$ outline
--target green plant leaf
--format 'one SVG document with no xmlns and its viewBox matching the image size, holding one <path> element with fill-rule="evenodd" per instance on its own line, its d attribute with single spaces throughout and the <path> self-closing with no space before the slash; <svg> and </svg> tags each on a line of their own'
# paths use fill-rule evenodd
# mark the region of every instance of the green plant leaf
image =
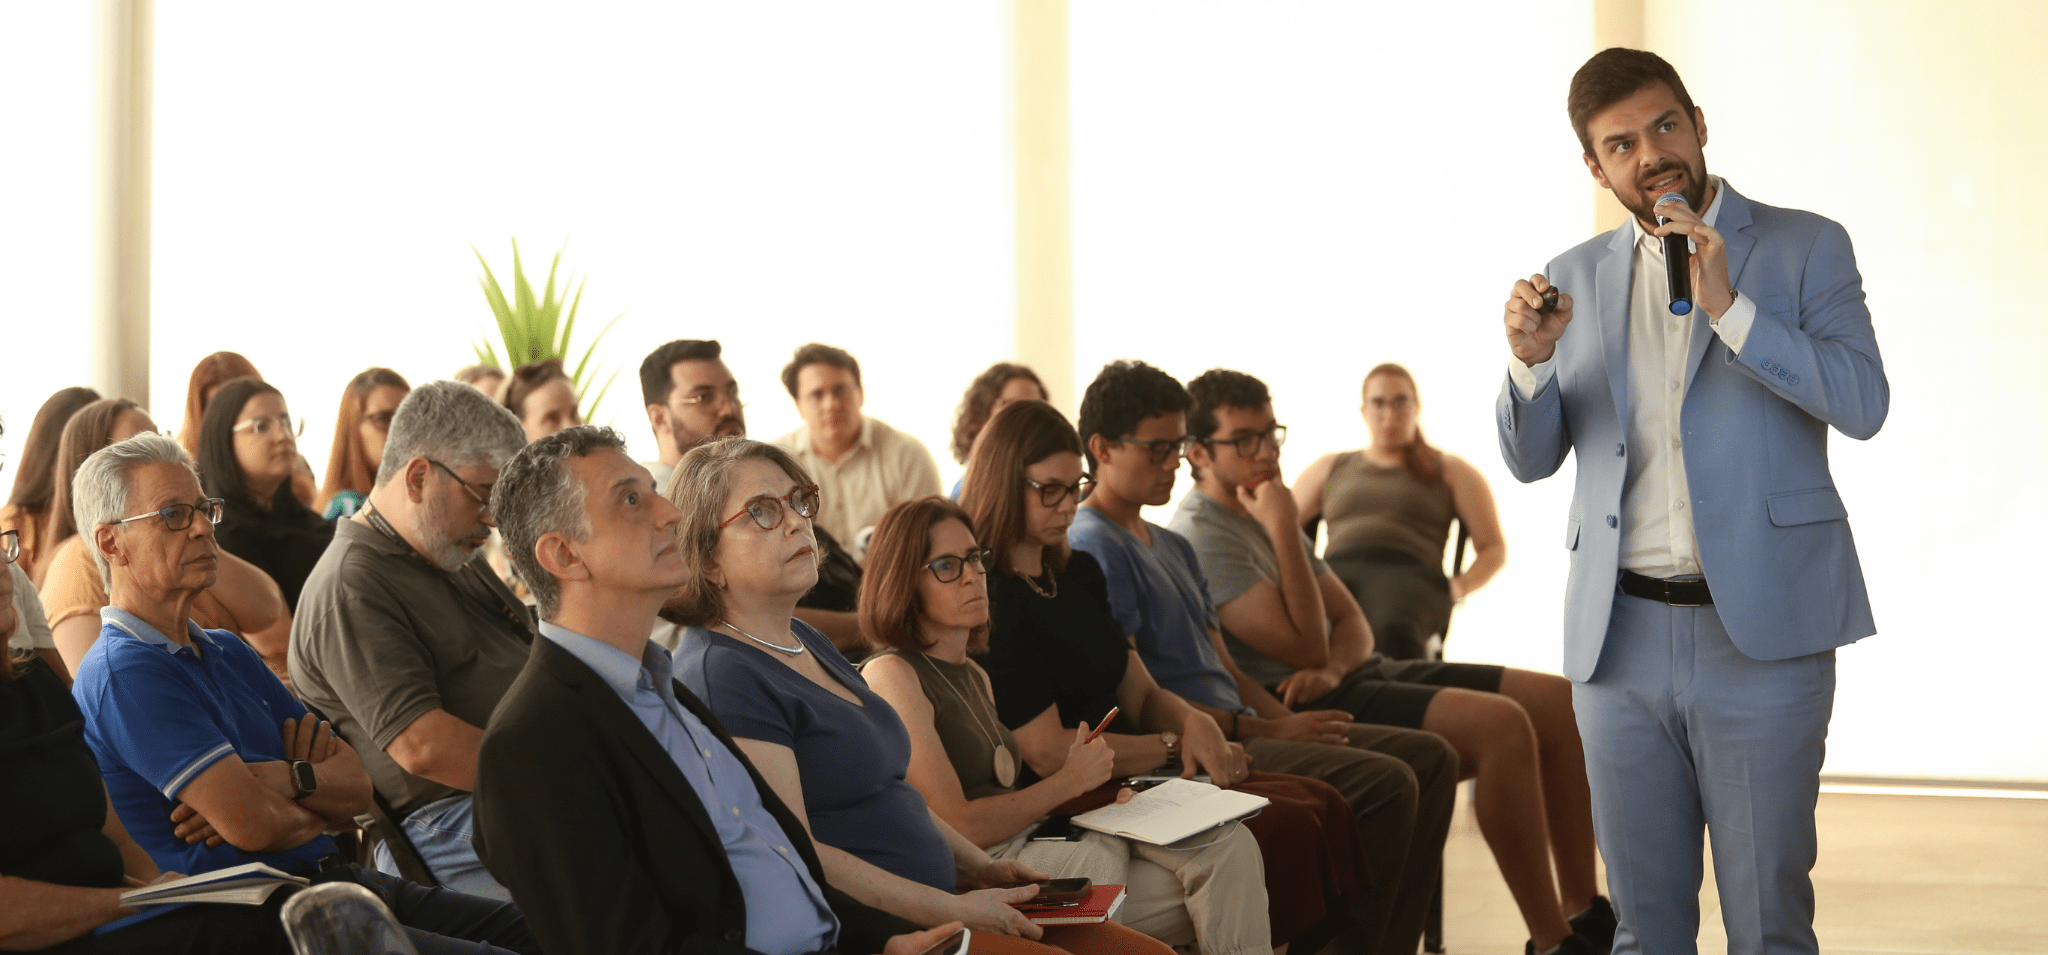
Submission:
<svg viewBox="0 0 2048 955">
<path fill-rule="evenodd" d="M 559 273 L 566 246 L 553 255 L 545 281 L 538 296 L 528 276 L 515 238 L 512 243 L 511 297 L 481 253 L 472 245 L 482 271 L 479 281 L 505 350 L 502 364 L 487 334 L 473 349 L 508 371 L 545 358 L 562 358 L 580 406 L 601 369 L 595 354 L 598 344 L 625 313 L 617 315 L 586 344 L 572 371 L 567 365 L 586 279 Z M 614 370 L 587 407 L 584 420 L 589 420 L 619 372 Z"/>
</svg>

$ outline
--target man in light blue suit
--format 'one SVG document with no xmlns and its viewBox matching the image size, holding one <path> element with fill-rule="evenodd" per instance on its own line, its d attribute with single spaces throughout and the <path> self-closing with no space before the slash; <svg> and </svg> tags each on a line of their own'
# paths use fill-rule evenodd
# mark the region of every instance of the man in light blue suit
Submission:
<svg viewBox="0 0 2048 955">
<path fill-rule="evenodd" d="M 1614 952 L 1696 952 L 1702 833 L 1710 834 L 1730 953 L 1816 953 L 1810 871 L 1816 856 L 1814 809 L 1834 691 L 1834 649 L 1875 632 L 1847 515 L 1827 467 L 1827 428 L 1864 440 L 1883 425 L 1890 396 L 1849 240 L 1842 226 L 1817 215 L 1753 203 L 1705 171 L 1706 123 L 1670 64 L 1650 53 L 1612 48 L 1592 57 L 1573 78 L 1568 108 L 1592 175 L 1633 213 L 1633 221 L 1558 256 L 1543 274 L 1516 283 L 1504 316 L 1512 357 L 1495 415 L 1507 466 L 1523 482 L 1549 477 L 1576 450 L 1576 486 L 1563 541 L 1572 558 L 1565 600 L 1565 668 L 1587 753 L 1595 826 L 1619 919 Z M 1660 235 L 1689 235 L 1695 310 L 1673 315 Z M 1546 312 L 1543 292 L 1561 292 Z"/>
</svg>

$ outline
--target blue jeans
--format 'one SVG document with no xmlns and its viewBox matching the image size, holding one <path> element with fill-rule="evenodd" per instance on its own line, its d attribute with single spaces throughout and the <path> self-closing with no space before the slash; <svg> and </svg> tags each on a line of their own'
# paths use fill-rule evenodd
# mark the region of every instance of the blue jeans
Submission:
<svg viewBox="0 0 2048 955">
<path fill-rule="evenodd" d="M 400 825 L 429 870 L 444 887 L 470 895 L 502 901 L 511 901 L 510 893 L 491 876 L 479 859 L 472 843 L 474 827 L 471 795 L 463 794 L 430 803 L 413 811 Z M 376 850 L 377 869 L 385 874 L 400 875 L 395 860 L 386 847 L 380 844 Z"/>
</svg>

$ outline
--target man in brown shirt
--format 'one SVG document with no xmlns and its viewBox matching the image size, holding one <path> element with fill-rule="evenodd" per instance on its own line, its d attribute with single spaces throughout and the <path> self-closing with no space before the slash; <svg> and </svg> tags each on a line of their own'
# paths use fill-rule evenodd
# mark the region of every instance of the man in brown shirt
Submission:
<svg viewBox="0 0 2048 955">
<path fill-rule="evenodd" d="M 492 572 L 480 550 L 495 523 L 488 501 L 500 467 L 526 443 L 517 418 L 468 385 L 443 381 L 424 385 L 410 393 L 395 414 L 375 485 L 362 512 L 338 523 L 335 537 L 308 579 L 294 622 L 289 662 L 294 687 L 305 702 L 321 711 L 359 754 L 378 792 L 442 885 L 468 893 L 503 899 L 510 897 L 481 865 L 471 844 L 471 792 L 483 726 L 526 660 L 535 625 L 531 613 Z M 395 865 L 380 851 L 379 867 L 395 874 Z"/>
</svg>

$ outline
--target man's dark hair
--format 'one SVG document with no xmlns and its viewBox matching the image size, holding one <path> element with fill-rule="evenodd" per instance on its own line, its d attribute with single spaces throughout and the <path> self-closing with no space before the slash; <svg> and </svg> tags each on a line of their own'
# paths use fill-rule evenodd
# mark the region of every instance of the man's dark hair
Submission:
<svg viewBox="0 0 2048 955">
<path fill-rule="evenodd" d="M 526 445 L 505 464 L 494 487 L 491 501 L 510 565 L 537 600 L 542 619 L 552 619 L 560 608 L 560 582 L 540 565 L 535 554 L 535 543 L 547 533 L 562 533 L 579 542 L 588 540 L 591 529 L 583 510 L 587 492 L 568 467 L 566 461 L 603 450 L 626 453 L 625 439 L 611 428 L 585 425 L 566 428 Z"/>
<path fill-rule="evenodd" d="M 1661 82 L 1669 88 L 1685 113 L 1688 124 L 1696 121 L 1696 108 L 1674 68 L 1661 57 L 1646 51 L 1615 47 L 1598 52 L 1574 73 L 1568 93 L 1568 115 L 1587 157 L 1595 156 L 1588 128 L 1591 118 L 1601 111 L 1632 96 L 1651 84 Z"/>
<path fill-rule="evenodd" d="M 1255 411 L 1271 404 L 1270 392 L 1264 382 L 1248 374 L 1221 368 L 1207 371 L 1188 382 L 1186 388 L 1192 402 L 1187 421 L 1188 432 L 1195 440 L 1204 442 L 1213 436 L 1218 425 L 1216 412 L 1221 406 Z M 1201 470 L 1190 461 L 1191 475 L 1197 480 L 1201 479 Z"/>
<path fill-rule="evenodd" d="M 792 359 L 781 372 L 781 379 L 792 399 L 798 397 L 798 376 L 803 369 L 813 364 L 824 364 L 847 371 L 853 378 L 856 386 L 863 387 L 858 363 L 850 353 L 838 347 L 813 342 L 803 345 L 796 349 Z"/>
<path fill-rule="evenodd" d="M 1105 365 L 1086 389 L 1079 413 L 1077 430 L 1084 449 L 1094 434 L 1101 434 L 1112 439 L 1128 436 L 1144 419 L 1163 414 L 1184 413 L 1190 408 L 1191 400 L 1185 388 L 1171 375 L 1142 361 L 1118 360 Z M 1096 469 L 1097 462 L 1091 450 L 1086 456 L 1091 474 Z"/>
<path fill-rule="evenodd" d="M 639 371 L 640 381 L 643 393 L 643 406 L 666 405 L 673 389 L 672 366 L 676 363 L 686 361 L 712 361 L 720 359 L 723 348 L 717 340 L 685 340 L 672 341 L 658 347 L 644 359 Z"/>
</svg>

